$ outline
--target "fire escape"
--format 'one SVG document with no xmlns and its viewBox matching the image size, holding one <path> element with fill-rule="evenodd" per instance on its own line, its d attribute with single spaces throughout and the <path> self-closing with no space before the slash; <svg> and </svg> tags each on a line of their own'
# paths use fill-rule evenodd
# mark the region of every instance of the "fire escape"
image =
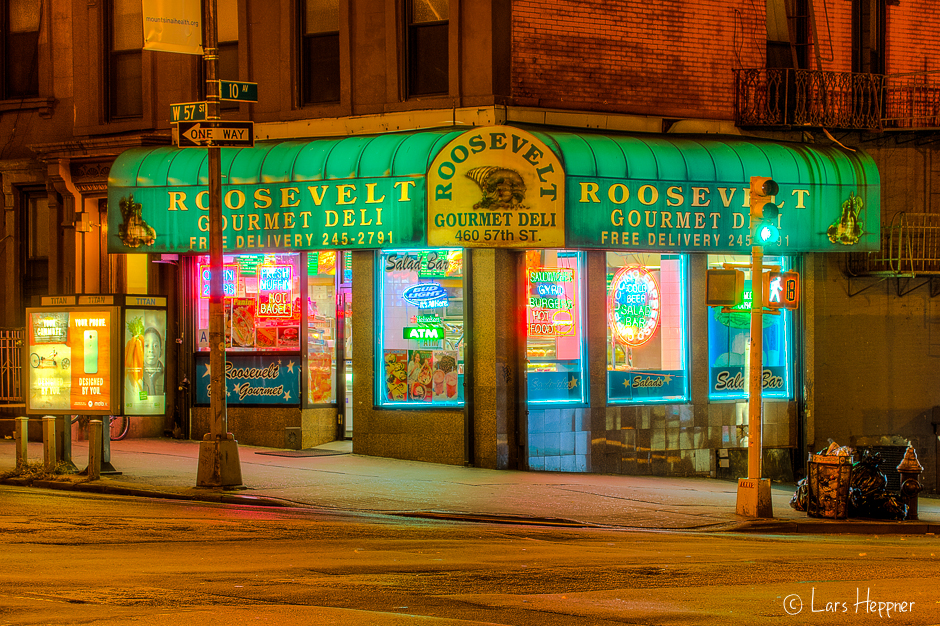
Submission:
<svg viewBox="0 0 940 626">
<path fill-rule="evenodd" d="M 940 139 L 940 72 L 924 72 L 905 74 L 885 74 L 824 71 L 820 69 L 802 69 L 808 47 L 814 51 L 817 68 L 821 67 L 820 51 L 831 44 L 819 39 L 812 0 L 778 0 L 778 40 L 787 39 L 792 53 L 792 68 L 734 69 L 735 98 L 734 103 L 735 124 L 742 128 L 768 130 L 820 130 L 829 135 L 830 130 L 855 131 L 876 134 L 895 134 L 897 140 L 924 143 Z M 939 188 L 931 192 L 927 204 L 930 212 L 888 211 L 882 206 L 881 247 L 878 252 L 851 252 L 844 255 L 843 269 L 849 281 L 849 295 L 854 296 L 888 279 L 895 279 L 898 296 L 905 295 L 926 285 L 932 298 L 940 294 L 940 192 Z M 940 154 L 928 154 L 928 187 L 934 181 L 940 181 Z M 768 40 L 773 40 L 774 16 L 768 13 Z"/>
</svg>

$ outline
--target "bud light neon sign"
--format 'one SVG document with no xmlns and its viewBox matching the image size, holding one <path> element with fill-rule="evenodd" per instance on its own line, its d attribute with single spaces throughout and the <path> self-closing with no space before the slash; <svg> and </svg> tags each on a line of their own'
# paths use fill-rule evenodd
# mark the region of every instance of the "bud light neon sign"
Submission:
<svg viewBox="0 0 940 626">
<path fill-rule="evenodd" d="M 427 283 L 422 283 L 409 287 L 403 292 L 402 297 L 405 301 L 421 309 L 426 309 L 447 307 L 449 303 L 448 295 L 446 289 L 438 283 L 432 282 Z"/>
</svg>

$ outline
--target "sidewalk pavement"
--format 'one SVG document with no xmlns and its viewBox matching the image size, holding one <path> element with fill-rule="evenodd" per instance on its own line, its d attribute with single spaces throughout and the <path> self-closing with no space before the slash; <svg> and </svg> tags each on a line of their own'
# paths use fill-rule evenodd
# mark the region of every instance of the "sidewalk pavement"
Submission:
<svg viewBox="0 0 940 626">
<path fill-rule="evenodd" d="M 334 442 L 309 451 L 299 452 L 239 445 L 243 488 L 225 490 L 195 487 L 200 443 L 173 439 L 130 439 L 111 443 L 111 464 L 119 474 L 108 474 L 93 482 L 80 475 L 63 475 L 51 480 L 33 480 L 31 486 L 132 496 L 180 499 L 244 505 L 307 507 L 323 510 L 488 522 L 665 531 L 801 533 L 928 534 L 940 532 L 940 499 L 920 496 L 918 521 L 895 521 L 860 519 L 835 520 L 811 518 L 789 506 L 796 485 L 772 486 L 773 519 L 755 519 L 736 515 L 737 482 L 713 479 L 495 470 L 400 460 L 351 454 L 351 441 Z M 0 439 L 0 477 L 16 468 L 14 441 Z M 86 440 L 72 443 L 72 460 L 80 471 L 87 466 L 88 448 Z M 28 443 L 28 462 L 42 462 L 43 449 L 41 441 Z M 21 478 L 9 477 L 0 482 L 16 485 L 29 484 Z"/>
</svg>

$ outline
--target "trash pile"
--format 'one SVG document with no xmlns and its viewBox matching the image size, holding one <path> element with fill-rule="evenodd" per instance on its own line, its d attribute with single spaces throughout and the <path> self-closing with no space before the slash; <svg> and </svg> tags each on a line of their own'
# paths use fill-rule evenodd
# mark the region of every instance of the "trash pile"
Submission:
<svg viewBox="0 0 940 626">
<path fill-rule="evenodd" d="M 851 463 L 847 502 L 847 516 L 852 517 L 898 520 L 907 519 L 908 506 L 887 490 L 887 476 L 879 469 L 884 460 L 879 453 L 870 454 L 866 451 L 860 460 L 851 462 L 852 449 L 845 447 L 841 447 L 833 441 L 826 450 L 818 453 L 816 457 L 842 457 L 832 459 L 833 463 L 830 467 Z M 815 474 L 811 471 L 809 477 L 800 480 L 797 485 L 797 489 L 790 501 L 790 506 L 796 510 L 815 514 L 812 505 L 824 500 L 828 507 L 834 498 L 835 487 L 830 487 L 831 483 L 838 483 L 832 474 L 826 475 Z M 808 482 L 809 478 L 816 478 L 815 488 L 824 492 L 814 494 L 816 500 L 810 503 L 810 486 Z M 830 514 L 824 512 L 813 516 L 824 517 L 845 517 L 836 513 Z"/>
</svg>

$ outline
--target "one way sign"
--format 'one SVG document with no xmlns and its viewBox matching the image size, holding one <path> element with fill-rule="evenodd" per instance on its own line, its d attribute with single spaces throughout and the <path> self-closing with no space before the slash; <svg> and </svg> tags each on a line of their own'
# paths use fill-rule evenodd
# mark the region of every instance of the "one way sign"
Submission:
<svg viewBox="0 0 940 626">
<path fill-rule="evenodd" d="M 253 122 L 208 121 L 178 122 L 178 147 L 253 147 L 254 141 Z"/>
</svg>

